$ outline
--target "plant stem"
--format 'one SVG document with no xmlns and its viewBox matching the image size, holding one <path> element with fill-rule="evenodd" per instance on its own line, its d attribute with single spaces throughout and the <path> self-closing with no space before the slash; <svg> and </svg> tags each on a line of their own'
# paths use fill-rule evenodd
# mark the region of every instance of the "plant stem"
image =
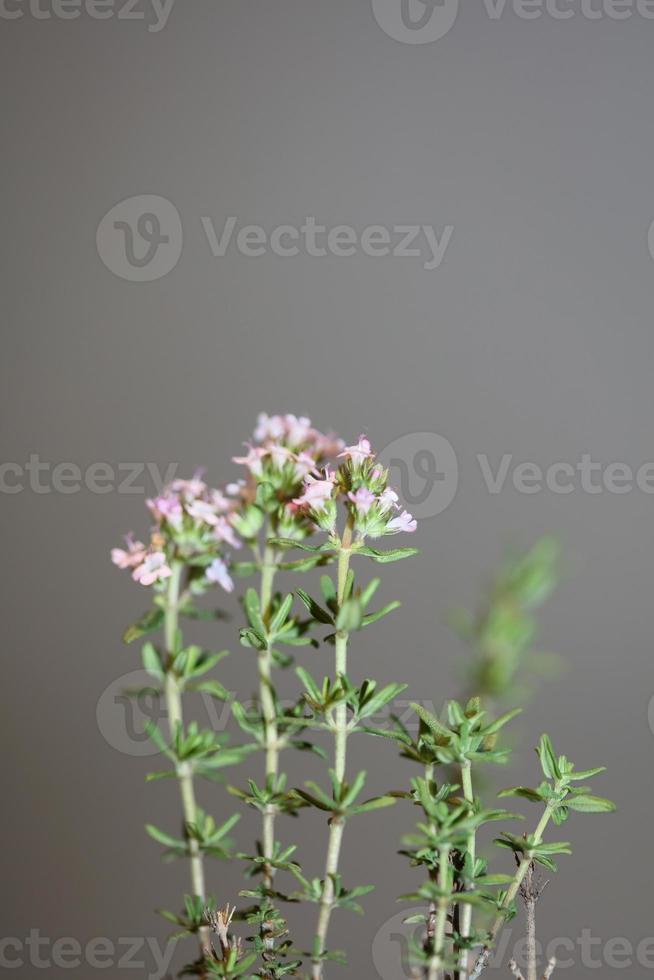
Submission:
<svg viewBox="0 0 654 980">
<path fill-rule="evenodd" d="M 275 702 L 271 680 L 272 666 L 272 652 L 269 645 L 258 654 L 259 691 L 264 723 L 266 756 L 265 765 L 266 783 L 274 784 L 278 775 L 279 753 Z M 267 628 L 270 618 L 273 582 L 276 569 L 274 550 L 266 544 L 261 565 L 260 600 L 261 616 Z M 263 857 L 268 860 L 272 858 L 274 851 L 274 830 L 276 811 L 274 805 L 267 805 L 262 817 L 262 837 Z M 274 872 L 270 864 L 266 863 L 263 870 L 264 885 L 268 889 L 272 888 Z"/>
<path fill-rule="evenodd" d="M 183 566 L 181 562 L 176 561 L 171 564 L 172 574 L 168 580 L 168 587 L 165 607 L 164 634 L 167 657 L 165 688 L 165 697 L 171 741 L 175 739 L 177 732 L 183 732 L 183 718 L 181 693 L 177 677 L 173 668 L 173 662 L 176 651 L 179 616 L 178 608 L 180 587 Z M 191 883 L 193 894 L 206 904 L 206 892 L 202 854 L 197 840 L 188 834 L 188 826 L 196 824 L 198 813 L 194 790 L 192 765 L 188 762 L 178 762 L 176 768 L 179 783 L 190 864 Z M 209 953 L 211 948 L 209 927 L 202 927 L 199 931 L 200 946 L 202 955 Z"/>
<path fill-rule="evenodd" d="M 437 908 L 436 903 L 432 901 L 429 906 L 429 912 L 427 924 L 427 931 L 426 940 L 424 948 L 427 952 L 434 949 L 434 941 L 436 926 L 436 920 Z M 429 763 L 425 765 L 424 777 L 427 784 L 428 790 L 431 794 L 431 784 L 433 780 L 434 770 L 434 763 Z M 437 875 L 435 871 L 430 870 L 429 875 L 430 880 L 437 880 Z M 430 819 L 429 824 L 430 831 L 435 831 L 435 826 L 434 821 Z"/>
<path fill-rule="evenodd" d="M 536 944 L 536 933 L 535 912 L 536 898 L 533 884 L 534 866 L 532 861 L 525 876 L 525 882 L 523 886 L 522 893 L 525 906 L 527 925 L 527 980 L 538 980 L 537 975 Z"/>
<path fill-rule="evenodd" d="M 441 894 L 438 900 L 432 955 L 429 962 L 427 974 L 428 980 L 437 980 L 444 961 L 445 934 L 447 921 L 448 901 L 447 894 L 449 890 L 449 847 L 444 845 L 439 851 L 439 874 L 438 883 Z"/>
<path fill-rule="evenodd" d="M 521 859 L 513 879 L 505 895 L 499 912 L 494 921 L 484 948 L 480 954 L 469 977 L 469 980 L 477 980 L 487 965 L 489 959 L 491 947 L 497 936 L 501 927 L 505 921 L 505 911 L 514 899 L 532 861 L 531 855 L 527 854 Z M 542 840 L 542 836 L 559 801 L 555 800 L 548 803 L 534 833 L 535 844 L 539 844 Z"/>
<path fill-rule="evenodd" d="M 336 816 L 331 819 L 322 894 L 314 943 L 314 955 L 312 975 L 313 980 L 321 980 L 323 975 L 321 955 L 325 952 L 326 939 L 333 907 L 334 893 L 334 883 L 333 878 L 337 874 L 344 828 L 344 820 L 340 817 Z M 345 775 L 348 731 L 347 724 L 347 706 L 344 700 L 338 703 L 335 708 L 335 735 L 334 768 L 338 785 L 342 786 Z M 337 587 L 337 602 L 339 611 L 345 602 L 350 555 L 352 524 L 349 520 L 344 531 L 338 558 Z M 348 632 L 338 630 L 335 639 L 335 679 L 347 673 L 347 664 Z"/>
<path fill-rule="evenodd" d="M 461 769 L 462 787 L 465 800 L 469 803 L 471 811 L 474 804 L 474 797 L 472 783 L 471 762 L 467 760 L 462 763 Z M 468 938 L 472 933 L 472 906 L 467 903 L 460 903 L 460 927 L 459 931 L 462 938 Z M 468 949 L 461 949 L 459 957 L 458 972 L 459 980 L 467 980 L 468 972 Z M 473 828 L 468 835 L 466 845 L 467 852 L 470 856 L 474 874 L 474 866 L 476 855 L 476 832 Z"/>
</svg>

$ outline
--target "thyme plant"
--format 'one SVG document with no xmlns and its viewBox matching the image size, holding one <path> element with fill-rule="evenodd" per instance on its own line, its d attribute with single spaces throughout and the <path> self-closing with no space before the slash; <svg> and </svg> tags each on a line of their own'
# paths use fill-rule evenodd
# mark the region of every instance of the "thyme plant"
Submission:
<svg viewBox="0 0 654 980">
<path fill-rule="evenodd" d="M 147 726 L 148 734 L 171 767 L 149 774 L 148 780 L 176 778 L 179 785 L 182 814 L 182 834 L 178 837 L 151 824 L 145 827 L 150 836 L 166 848 L 166 858 L 185 858 L 189 864 L 191 894 L 185 897 L 185 914 L 178 916 L 168 912 L 161 913 L 183 931 L 198 933 L 201 977 L 203 960 L 210 952 L 209 927 L 202 921 L 209 898 L 205 882 L 204 857 L 226 858 L 230 841 L 227 835 L 237 821 L 238 814 L 218 824 L 196 804 L 195 778 L 218 779 L 224 767 L 242 761 L 246 750 L 238 747 L 226 748 L 224 739 L 192 722 L 184 721 L 183 696 L 195 692 L 225 701 L 230 696 L 218 680 L 206 676 L 227 653 L 215 652 L 184 642 L 180 621 L 210 618 L 220 614 L 200 609 L 195 602 L 217 583 L 228 593 L 234 588 L 225 559 L 224 547 L 239 546 L 229 519 L 233 506 L 219 490 L 210 490 L 198 474 L 192 480 L 176 480 L 157 497 L 146 502 L 154 522 L 147 545 L 128 535 L 125 547 L 112 549 L 112 561 L 121 569 L 130 569 L 133 580 L 150 590 L 152 604 L 140 620 L 125 631 L 124 640 L 129 644 L 147 635 L 159 633 L 161 641 L 147 640 L 142 647 L 142 664 L 157 686 L 150 689 L 164 701 L 168 724 L 167 735 L 151 722 Z"/>
<path fill-rule="evenodd" d="M 344 443 L 313 428 L 309 419 L 290 415 L 271 417 L 261 414 L 246 455 L 233 460 L 245 468 L 245 477 L 227 488 L 238 504 L 231 518 L 234 526 L 251 551 L 253 562 L 240 564 L 237 570 L 247 575 L 254 570 L 259 579 L 258 589 L 248 588 L 242 601 L 247 623 L 240 633 L 241 643 L 256 652 L 258 691 L 256 703 L 249 709 L 238 703 L 232 706 L 239 724 L 265 756 L 263 785 L 250 778 L 246 791 L 231 787 L 231 792 L 261 813 L 261 837 L 256 846 L 256 853 L 239 855 L 248 861 L 248 875 L 262 878 L 258 886 L 240 893 L 256 901 L 247 914 L 248 921 L 258 929 L 253 941 L 260 958 L 260 975 L 275 980 L 295 970 L 301 961 L 288 958 L 291 948 L 285 922 L 273 901 L 288 898 L 275 887 L 276 871 L 298 872 L 298 867 L 291 859 L 296 847 L 281 844 L 276 838 L 276 819 L 279 813 L 296 814 L 300 800 L 286 789 L 287 777 L 280 769 L 280 753 L 285 749 L 313 750 L 311 743 L 302 737 L 306 726 L 301 707 L 281 708 L 274 680 L 274 668 L 286 669 L 294 662 L 279 646 L 301 647 L 315 642 L 307 635 L 308 623 L 292 617 L 293 595 L 273 591 L 278 571 L 297 574 L 327 561 L 326 555 L 305 553 L 301 559 L 285 561 L 285 551 L 302 543 L 316 529 L 298 500 L 303 491 L 304 479 L 334 458 Z"/>
<path fill-rule="evenodd" d="M 180 789 L 181 834 L 147 824 L 147 833 L 165 848 L 165 857 L 188 861 L 189 885 L 181 913 L 161 912 L 176 928 L 176 936 L 195 935 L 198 956 L 183 972 L 209 980 L 280 980 L 284 975 L 323 980 L 328 964 L 344 962 L 344 954 L 329 948 L 331 917 L 336 908 L 359 911 L 359 901 L 373 886 L 343 884 L 341 851 L 347 821 L 405 799 L 422 812 L 416 832 L 405 838 L 403 853 L 424 874 L 416 892 L 403 898 L 423 904 L 424 937 L 410 949 L 416 976 L 425 980 L 477 980 L 486 967 L 495 941 L 521 896 L 527 913 L 528 980 L 536 980 L 535 906 L 543 890 L 535 866 L 555 871 L 554 856 L 569 853 L 569 844 L 546 839 L 549 823 L 562 824 L 571 812 L 609 812 L 614 805 L 579 784 L 603 770 L 579 771 L 542 736 L 537 749 L 543 777 L 535 788 L 516 786 L 499 792 L 497 797 L 519 796 L 543 807 L 532 832 L 518 837 L 504 830 L 494 843 L 514 853 L 515 871 L 490 872 L 477 838 L 488 823 L 516 818 L 493 799 L 481 772 L 487 763 L 506 763 L 511 751 L 498 745 L 498 736 L 520 709 L 492 718 L 493 706 L 513 691 L 518 669 L 530 653 L 535 633 L 533 613 L 554 588 L 557 551 L 551 539 L 543 539 L 526 555 L 505 566 L 480 613 L 457 621 L 478 654 L 469 679 L 477 694 L 460 702 L 450 701 L 442 718 L 415 703 L 417 735 L 395 718 L 393 729 L 375 729 L 372 719 L 407 687 L 352 676 L 349 647 L 355 635 L 396 609 L 400 602 L 371 607 L 381 580 L 354 574 L 360 558 L 384 565 L 416 554 L 415 548 L 379 548 L 379 538 L 416 531 L 416 521 L 403 509 L 365 435 L 351 446 L 314 428 L 306 417 L 261 415 L 246 454 L 234 458 L 246 475 L 221 490 L 210 489 L 198 473 L 190 480 L 175 480 L 147 504 L 153 523 L 147 545 L 128 536 L 125 547 L 113 549 L 112 560 L 151 594 L 151 607 L 123 636 L 128 644 L 145 637 L 141 658 L 168 717 L 165 731 L 150 723 L 146 729 L 169 767 L 150 774 L 148 780 L 175 778 Z M 222 615 L 197 602 L 218 584 L 227 595 L 235 591 L 235 578 L 257 576 L 240 597 L 245 617 L 239 640 L 251 654 L 256 696 L 250 704 L 232 701 L 233 716 L 248 740 L 240 746 L 187 718 L 187 696 L 193 693 L 229 701 L 229 693 L 211 673 L 227 652 L 208 650 L 183 638 L 182 624 Z M 215 819 L 197 805 L 197 779 L 220 780 L 225 767 L 250 761 L 256 752 L 264 759 L 259 777 L 250 767 L 246 787 L 229 786 L 230 793 L 260 813 L 260 839 L 235 857 L 245 861 L 245 876 L 255 881 L 239 892 L 249 906 L 219 905 L 207 882 L 206 857 L 231 858 L 230 833 L 239 815 Z M 402 756 L 421 767 L 406 791 L 361 799 L 367 773 L 350 771 L 348 741 L 356 732 L 384 736 L 399 744 Z M 279 840 L 278 817 L 297 814 L 310 806 L 328 817 L 323 861 L 314 878 L 307 875 L 295 858 L 295 844 Z M 295 664 L 289 651 L 322 644 L 333 650 L 333 670 L 318 681 L 304 663 L 296 664 L 297 698 L 285 705 L 278 695 L 277 673 Z M 289 747 L 327 757 L 313 736 L 331 739 L 327 787 L 314 779 L 295 789 L 282 764 L 281 755 Z M 313 943 L 294 943 L 278 903 L 312 902 L 317 907 Z M 294 576 L 321 567 L 318 599 L 296 584 Z M 253 936 L 235 937 L 231 924 L 245 921 Z M 294 580 L 288 593 L 276 589 L 280 573 Z M 284 872 L 293 888 L 280 889 L 278 873 Z M 546 980 L 556 969 L 553 961 L 544 967 Z M 520 968 L 511 960 L 508 968 L 520 979 Z"/>
<path fill-rule="evenodd" d="M 536 788 L 517 786 L 499 791 L 498 797 L 521 797 L 544 807 L 533 832 L 519 836 L 503 831 L 494 843 L 513 852 L 517 866 L 514 874 L 488 873 L 487 861 L 477 853 L 477 834 L 486 823 L 520 817 L 503 809 L 487 805 L 475 794 L 473 773 L 484 763 L 507 763 L 508 750 L 497 747 L 496 738 L 503 727 L 520 711 L 515 709 L 489 722 L 478 698 L 473 698 L 464 705 L 452 700 L 442 720 L 416 703 L 413 707 L 420 720 L 418 735 L 414 737 L 396 722 L 395 738 L 402 747 L 402 755 L 423 766 L 423 776 L 413 778 L 408 796 L 422 811 L 423 818 L 415 833 L 404 838 L 411 865 L 425 869 L 425 879 L 416 892 L 403 896 L 404 901 L 425 902 L 426 912 L 409 920 L 426 924 L 423 945 L 413 944 L 412 954 L 417 976 L 432 980 L 477 980 L 487 965 L 491 950 L 505 922 L 515 915 L 515 900 L 521 888 L 530 902 L 533 897 L 531 887 L 524 884 L 535 863 L 555 872 L 554 856 L 571 853 L 569 842 L 544 841 L 550 820 L 558 826 L 566 821 L 570 812 L 605 813 L 615 809 L 613 802 L 591 794 L 589 787 L 573 785 L 603 771 L 602 767 L 578 772 L 565 756 L 555 756 L 549 737 L 542 734 L 537 748 L 543 779 Z M 435 781 L 438 766 L 457 767 L 461 780 L 456 784 Z M 475 909 L 483 916 L 492 910 L 491 926 L 478 929 L 474 921 Z M 534 975 L 535 937 L 530 925 L 530 978 Z M 549 963 L 545 975 L 551 976 L 556 964 Z M 472 963 L 470 953 L 478 951 Z"/>
<path fill-rule="evenodd" d="M 403 692 L 405 684 L 390 684 L 380 689 L 375 681 L 366 679 L 356 688 L 348 677 L 348 651 L 351 635 L 393 611 L 400 604 L 395 601 L 374 612 L 368 608 L 379 585 L 379 578 L 359 586 L 350 564 L 353 558 L 364 557 L 383 564 L 415 555 L 415 548 L 377 550 L 365 544 L 366 540 L 416 530 L 416 522 L 406 510 L 394 516 L 399 504 L 397 495 L 388 484 L 388 473 L 377 461 L 368 440 L 362 435 L 356 445 L 347 447 L 338 455 L 343 461 L 336 470 L 307 476 L 304 491 L 297 504 L 327 537 L 320 545 L 300 545 L 306 553 L 336 563 L 336 577 L 321 576 L 321 602 L 300 588 L 297 592 L 315 625 L 330 629 L 324 641 L 334 648 L 333 675 L 318 683 L 305 668 L 298 668 L 313 729 L 329 732 L 333 739 L 333 764 L 329 771 L 329 788 L 327 792 L 313 781 L 295 792 L 305 804 L 329 814 L 329 827 L 323 877 L 309 880 L 296 869 L 295 874 L 303 889 L 295 897 L 318 904 L 318 913 L 311 956 L 313 980 L 322 979 L 324 963 L 331 959 L 343 960 L 341 954 L 327 950 L 327 938 L 332 913 L 337 907 L 358 910 L 356 899 L 370 890 L 370 886 L 343 887 L 339 865 L 345 824 L 351 817 L 394 804 L 394 798 L 386 795 L 358 802 L 367 775 L 362 771 L 350 777 L 347 770 L 347 741 L 354 732 L 366 730 L 363 722 Z M 292 542 L 276 540 L 274 546 L 289 546 Z M 338 504 L 343 504 L 341 522 Z"/>
</svg>

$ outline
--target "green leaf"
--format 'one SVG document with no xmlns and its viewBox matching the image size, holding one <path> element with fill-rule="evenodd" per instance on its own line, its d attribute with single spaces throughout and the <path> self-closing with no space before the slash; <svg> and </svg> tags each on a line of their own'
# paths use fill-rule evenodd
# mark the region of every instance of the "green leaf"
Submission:
<svg viewBox="0 0 654 980">
<path fill-rule="evenodd" d="M 586 780 L 598 774 L 606 771 L 606 767 L 599 767 L 581 771 L 576 771 L 568 774 L 569 781 L 573 781 Z"/>
<path fill-rule="evenodd" d="M 362 605 L 365 609 L 378 589 L 381 583 L 380 578 L 373 578 L 362 591 L 360 597 Z"/>
<path fill-rule="evenodd" d="M 165 676 L 159 655 L 156 649 L 152 643 L 149 641 L 144 644 L 142 651 L 142 658 L 144 669 L 152 676 L 161 681 L 165 680 Z"/>
<path fill-rule="evenodd" d="M 451 739 L 452 733 L 445 726 L 440 723 L 436 716 L 429 712 L 422 706 L 416 703 L 409 705 L 434 734 L 442 738 Z"/>
<path fill-rule="evenodd" d="M 524 798 L 532 802 L 543 802 L 544 798 L 537 790 L 522 786 L 518 786 L 499 790 L 497 794 L 498 797 L 519 797 Z"/>
<path fill-rule="evenodd" d="M 505 885 L 511 884 L 513 880 L 513 876 L 506 874 L 497 873 L 497 874 L 482 875 L 475 879 L 476 884 L 484 886 Z"/>
<path fill-rule="evenodd" d="M 214 679 L 208 679 L 203 681 L 186 685 L 186 690 L 199 693 L 205 693 L 218 700 L 223 701 L 229 701 L 233 698 L 230 693 L 221 683 Z"/>
<path fill-rule="evenodd" d="M 336 620 L 336 626 L 337 630 L 348 633 L 359 629 L 362 623 L 362 606 L 360 601 L 355 598 L 350 598 L 343 604 L 338 613 Z"/>
<path fill-rule="evenodd" d="M 146 824 L 145 829 L 149 836 L 159 843 L 166 847 L 178 850 L 186 850 L 186 842 L 173 837 L 162 831 L 152 824 Z"/>
<path fill-rule="evenodd" d="M 307 691 L 315 701 L 319 702 L 322 697 L 321 691 L 316 683 L 309 673 L 303 667 L 299 666 L 295 668 L 296 673 L 304 685 Z"/>
<path fill-rule="evenodd" d="M 175 757 L 156 724 L 149 720 L 144 723 L 144 731 L 159 750 L 162 753 L 171 758 Z"/>
<path fill-rule="evenodd" d="M 565 799 L 565 806 L 577 812 L 588 813 L 603 813 L 614 812 L 617 806 L 611 801 L 607 799 L 595 796 L 582 794 L 577 796 L 571 795 Z"/>
<path fill-rule="evenodd" d="M 155 631 L 163 624 L 164 618 L 164 611 L 160 607 L 156 607 L 149 610 L 135 623 L 129 626 L 125 631 L 122 638 L 124 643 L 129 644 L 142 636 Z"/>
<path fill-rule="evenodd" d="M 386 563 L 393 562 L 414 556 L 419 553 L 417 548 L 403 548 L 384 551 L 380 551 L 364 546 L 363 546 L 356 549 L 356 553 L 370 558 L 379 563 Z"/>
<path fill-rule="evenodd" d="M 285 623 L 293 603 L 293 594 L 289 593 L 281 603 L 271 620 L 269 626 L 270 633 L 276 633 L 281 626 Z"/>
<path fill-rule="evenodd" d="M 292 561 L 279 563 L 278 568 L 285 571 L 301 572 L 310 570 L 319 564 L 325 564 L 329 561 L 328 557 L 322 554 L 308 555 L 302 558 Z"/>
<path fill-rule="evenodd" d="M 303 589 L 297 589 L 297 594 L 314 619 L 321 623 L 328 625 L 334 625 L 333 617 L 325 610 L 310 596 Z"/>
<path fill-rule="evenodd" d="M 548 734 L 542 734 L 536 749 L 544 775 L 550 779 L 561 779 L 561 774 L 557 760 L 550 740 Z"/>
<path fill-rule="evenodd" d="M 320 587 L 321 593 L 325 602 L 328 606 L 336 602 L 337 598 L 336 588 L 332 578 L 328 575 L 322 575 L 320 578 Z"/>
<path fill-rule="evenodd" d="M 267 650 L 267 642 L 265 636 L 255 629 L 244 628 L 240 630 L 240 637 L 242 645 L 251 647 L 259 651 Z"/>
<path fill-rule="evenodd" d="M 507 712 L 483 728 L 480 732 L 480 734 L 485 736 L 495 734 L 511 720 L 518 715 L 522 713 L 523 709 L 521 708 L 517 708 Z"/>
<path fill-rule="evenodd" d="M 401 603 L 396 600 L 390 602 L 379 610 L 375 612 L 365 615 L 362 620 L 362 626 L 365 627 L 377 621 L 391 612 L 400 607 Z"/>
<path fill-rule="evenodd" d="M 261 616 L 260 603 L 257 593 L 253 588 L 248 588 L 243 598 L 243 604 L 249 625 L 258 633 L 265 634 L 266 630 Z"/>
<path fill-rule="evenodd" d="M 349 812 L 353 815 L 358 815 L 394 805 L 396 801 L 396 798 L 389 796 L 382 796 L 371 799 L 351 808 Z"/>
<path fill-rule="evenodd" d="M 284 550 L 294 549 L 296 548 L 311 553 L 318 553 L 326 550 L 325 546 L 312 546 L 296 540 L 288 538 L 271 538 L 266 541 L 268 546 Z"/>
</svg>

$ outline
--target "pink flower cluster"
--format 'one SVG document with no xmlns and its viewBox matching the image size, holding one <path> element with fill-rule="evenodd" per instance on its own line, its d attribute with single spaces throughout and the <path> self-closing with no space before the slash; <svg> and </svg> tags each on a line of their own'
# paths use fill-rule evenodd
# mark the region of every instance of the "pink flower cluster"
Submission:
<svg viewBox="0 0 654 980">
<path fill-rule="evenodd" d="M 171 562 L 175 557 L 187 558 L 198 555 L 208 555 L 212 560 L 205 573 L 207 582 L 220 584 L 226 591 L 232 591 L 233 585 L 226 562 L 217 551 L 224 545 L 240 549 L 241 543 L 231 523 L 236 503 L 219 490 L 209 488 L 199 473 L 189 480 L 176 479 L 156 497 L 145 501 L 155 523 L 149 546 L 134 540 L 130 534 L 126 539 L 126 549 L 116 548 L 111 552 L 112 562 L 122 569 L 131 569 L 133 579 L 143 585 L 148 586 L 164 581 L 172 575 Z"/>
<path fill-rule="evenodd" d="M 139 541 L 135 541 L 130 533 L 125 539 L 126 549 L 114 548 L 111 552 L 112 562 L 122 569 L 132 569 L 132 576 L 134 580 L 146 586 L 151 585 L 158 581 L 162 581 L 169 577 L 172 573 L 163 552 L 147 546 Z"/>
<path fill-rule="evenodd" d="M 146 500 L 146 504 L 159 528 L 166 527 L 175 535 L 185 531 L 209 532 L 218 542 L 224 542 L 235 548 L 239 548 L 241 544 L 230 522 L 230 515 L 234 508 L 234 502 L 220 490 L 209 488 L 197 473 L 191 480 L 175 479 L 158 497 Z"/>
<path fill-rule="evenodd" d="M 306 476 L 302 494 L 293 501 L 301 509 L 305 510 L 317 525 L 330 533 L 334 531 L 337 514 L 336 503 L 339 498 L 344 500 L 360 539 L 416 530 L 417 523 L 410 513 L 400 507 L 398 495 L 388 484 L 388 472 L 377 462 L 368 439 L 362 434 L 356 445 L 345 447 L 337 456 L 345 461 L 335 472 L 327 466 L 322 473 L 311 473 Z"/>
<path fill-rule="evenodd" d="M 303 481 L 312 473 L 336 457 L 345 444 L 333 434 L 324 434 L 312 426 L 310 419 L 289 414 L 270 416 L 262 412 L 259 416 L 251 441 L 246 444 L 247 454 L 235 457 L 233 461 L 247 468 L 247 478 L 227 486 L 227 492 L 238 498 L 240 511 L 235 523 L 243 537 L 249 538 L 256 535 L 267 513 L 272 532 L 286 537 L 300 538 L 311 532 L 312 526 L 294 501 L 302 489 Z M 265 500 L 256 494 L 259 486 L 265 489 Z M 256 498 L 257 507 L 253 506 Z"/>
<path fill-rule="evenodd" d="M 258 417 L 252 443 L 246 443 L 247 455 L 232 458 L 234 463 L 246 466 L 251 477 L 259 481 L 272 471 L 282 471 L 287 466 L 293 482 L 300 482 L 320 463 L 335 456 L 343 446 L 343 442 L 332 434 L 326 435 L 312 427 L 310 419 L 289 414 L 270 416 L 262 412 Z"/>
<path fill-rule="evenodd" d="M 192 569 L 205 568 L 203 584 L 216 583 L 230 593 L 234 588 L 224 548 L 240 549 L 242 539 L 253 543 L 267 519 L 269 532 L 282 537 L 302 538 L 318 527 L 332 535 L 336 533 L 337 503 L 343 502 L 358 540 L 416 530 L 416 519 L 400 507 L 398 495 L 388 484 L 388 471 L 377 461 L 368 439 L 363 434 L 355 445 L 347 446 L 336 436 L 319 432 L 305 416 L 260 414 L 247 454 L 233 459 L 248 469 L 246 478 L 228 485 L 224 491 L 208 487 L 199 471 L 189 480 L 176 479 L 146 504 L 155 522 L 148 545 L 127 536 L 125 548 L 112 549 L 111 559 L 120 569 L 130 569 L 134 580 L 148 587 L 163 582 L 172 575 L 172 561 L 187 562 Z M 341 461 L 334 469 L 329 463 Z"/>
</svg>

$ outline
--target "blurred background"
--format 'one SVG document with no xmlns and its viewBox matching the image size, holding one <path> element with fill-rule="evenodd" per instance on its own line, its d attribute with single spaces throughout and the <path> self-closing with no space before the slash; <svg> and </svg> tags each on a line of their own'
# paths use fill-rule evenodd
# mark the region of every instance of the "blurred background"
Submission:
<svg viewBox="0 0 654 980">
<path fill-rule="evenodd" d="M 649 836 L 653 796 L 654 593 L 652 388 L 654 265 L 648 241 L 653 212 L 652 8 L 643 2 L 425 4 L 418 0 L 330 0 L 111 2 L 7 0 L 0 13 L 3 155 L 4 356 L 2 360 L 3 694 L 4 748 L 2 966 L 21 975 L 121 976 L 137 962 L 142 976 L 162 977 L 153 951 L 170 931 L 153 909 L 177 907 L 188 868 L 160 863 L 160 848 L 142 832 L 147 820 L 174 832 L 180 818 L 175 784 L 143 782 L 153 763 L 137 739 L 120 740 L 127 709 L 116 696 L 139 663 L 138 649 L 121 645 L 121 631 L 147 607 L 146 594 L 110 565 L 109 552 L 125 531 L 146 532 L 145 500 L 171 465 L 182 476 L 203 463 L 213 484 L 238 475 L 232 463 L 260 411 L 301 413 L 352 442 L 363 431 L 395 467 L 395 480 L 418 517 L 418 559 L 382 568 L 384 599 L 402 598 L 401 610 L 355 639 L 351 674 L 408 682 L 406 697 L 441 703 L 461 690 L 469 651 L 444 622 L 452 606 L 473 606 L 508 546 L 527 548 L 544 532 L 556 532 L 562 545 L 562 584 L 543 611 L 537 648 L 560 653 L 568 668 L 539 683 L 519 730 L 514 781 L 534 782 L 536 740 L 543 729 L 580 766 L 608 765 L 595 789 L 620 803 L 615 817 L 574 817 L 564 830 L 574 847 L 539 906 L 540 939 L 563 938 L 561 975 L 649 976 L 654 963 Z M 400 894 L 416 882 L 396 848 L 416 815 L 400 805 L 352 822 L 345 840 L 346 879 L 374 883 L 364 918 L 336 913 L 331 943 L 349 948 L 349 966 L 333 976 L 403 979 Z M 233 651 L 219 674 L 241 699 L 252 688 L 252 653 L 237 646 L 238 606 L 225 597 L 233 621 L 199 629 L 196 636 Z M 354 742 L 353 764 L 368 768 L 370 793 L 404 785 L 412 772 L 389 743 Z M 311 846 L 324 830 L 314 814 L 279 832 L 299 840 L 299 857 L 313 875 L 323 863 Z M 52 946 L 61 937 L 108 942 L 80 964 L 54 964 Z M 237 898 L 240 868 L 215 863 L 209 866 L 209 884 L 221 902 Z M 222 788 L 201 787 L 201 803 L 225 818 L 240 806 Z M 300 651 L 316 675 L 327 665 L 324 652 Z M 308 915 L 291 910 L 293 927 L 307 943 Z M 188 943 L 166 967 L 171 976 L 193 955 Z M 256 820 L 246 814 L 237 832 L 247 849 Z M 290 759 L 297 780 L 309 774 L 309 761 Z M 125 937 L 142 937 L 130 954 Z"/>
</svg>

